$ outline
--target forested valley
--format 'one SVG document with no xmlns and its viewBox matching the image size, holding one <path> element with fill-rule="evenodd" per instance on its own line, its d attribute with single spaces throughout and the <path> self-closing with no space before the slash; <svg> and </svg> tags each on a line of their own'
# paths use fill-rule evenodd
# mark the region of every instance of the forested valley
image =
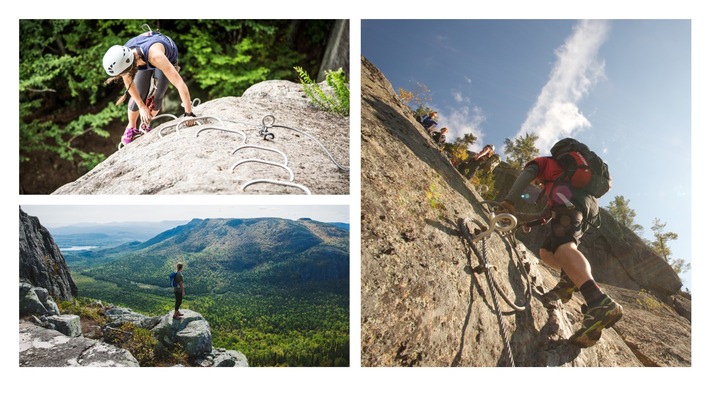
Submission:
<svg viewBox="0 0 710 399">
<path fill-rule="evenodd" d="M 168 276 L 178 261 L 185 264 L 184 274 L 186 290 L 183 306 L 202 314 L 211 325 L 214 346 L 237 350 L 245 354 L 251 366 L 349 366 L 349 255 L 348 232 L 338 227 L 312 221 L 288 221 L 265 219 L 256 221 L 216 220 L 194 221 L 166 232 L 144 243 L 132 243 L 112 249 L 97 251 L 69 252 L 65 257 L 78 287 L 80 297 L 97 299 L 152 316 L 165 314 L 173 308 L 174 299 Z"/>
</svg>

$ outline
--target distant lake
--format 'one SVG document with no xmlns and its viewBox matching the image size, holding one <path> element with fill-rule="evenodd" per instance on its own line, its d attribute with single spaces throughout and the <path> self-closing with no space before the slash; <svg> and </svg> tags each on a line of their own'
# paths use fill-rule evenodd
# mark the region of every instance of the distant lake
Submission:
<svg viewBox="0 0 710 399">
<path fill-rule="evenodd" d="M 72 247 L 64 248 L 60 248 L 60 251 L 81 251 L 92 250 L 98 248 L 97 246 L 70 246 Z"/>
</svg>

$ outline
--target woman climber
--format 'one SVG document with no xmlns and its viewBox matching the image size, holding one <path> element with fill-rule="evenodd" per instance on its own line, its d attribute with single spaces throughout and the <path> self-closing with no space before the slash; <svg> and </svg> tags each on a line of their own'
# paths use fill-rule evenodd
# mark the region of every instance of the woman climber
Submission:
<svg viewBox="0 0 710 399">
<path fill-rule="evenodd" d="M 106 80 L 105 84 L 116 82 L 121 78 L 126 88 L 126 92 L 115 104 L 122 104 L 130 94 L 128 106 L 128 125 L 122 137 L 121 143 L 125 145 L 130 143 L 142 134 L 150 130 L 149 125 L 154 116 L 159 113 L 169 83 L 173 84 L 178 91 L 185 111 L 184 117 L 195 117 L 192 108 L 189 90 L 179 73 L 178 60 L 178 48 L 171 38 L 158 32 L 149 31 L 131 39 L 123 45 L 114 45 L 105 54 L 103 60 L 103 66 L 110 78 Z M 155 91 L 152 97 L 148 98 L 153 78 L 155 82 Z M 139 115 L 141 120 L 140 128 L 136 127 Z"/>
</svg>

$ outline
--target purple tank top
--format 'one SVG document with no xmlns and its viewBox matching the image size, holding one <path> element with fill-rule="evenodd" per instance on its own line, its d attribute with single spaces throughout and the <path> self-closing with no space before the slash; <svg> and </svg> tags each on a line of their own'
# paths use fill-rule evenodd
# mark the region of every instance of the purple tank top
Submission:
<svg viewBox="0 0 710 399">
<path fill-rule="evenodd" d="M 142 51 L 144 60 L 146 62 L 146 66 L 139 67 L 139 69 L 147 69 L 151 70 L 156 68 L 148 62 L 147 57 L 149 49 L 154 43 L 161 43 L 165 48 L 165 54 L 169 61 L 174 65 L 176 65 L 178 60 L 178 50 L 176 45 L 171 38 L 160 33 L 154 32 L 149 32 L 146 34 L 134 37 L 124 44 L 125 46 L 131 48 L 138 48 Z"/>
</svg>

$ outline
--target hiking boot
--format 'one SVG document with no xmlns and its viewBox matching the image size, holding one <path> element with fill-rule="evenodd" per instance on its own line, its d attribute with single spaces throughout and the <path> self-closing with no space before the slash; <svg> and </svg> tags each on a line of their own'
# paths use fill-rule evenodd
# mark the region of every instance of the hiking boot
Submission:
<svg viewBox="0 0 710 399">
<path fill-rule="evenodd" d="M 121 144 L 125 145 L 129 144 L 138 137 L 140 136 L 140 132 L 134 128 L 127 128 L 122 137 Z"/>
<path fill-rule="evenodd" d="M 578 291 L 578 288 L 569 279 L 566 274 L 563 273 L 557 285 L 551 290 L 546 294 L 550 294 L 556 296 L 563 304 L 568 302 L 572 297 L 574 292 Z"/>
<path fill-rule="evenodd" d="M 574 292 L 578 291 L 578 289 L 569 279 L 566 274 L 563 273 L 557 285 L 549 291 L 542 295 L 543 303 L 546 308 L 557 308 L 556 300 L 559 300 L 563 304 L 564 304 L 570 301 Z M 582 313 L 586 313 L 583 310 Z"/>
<path fill-rule="evenodd" d="M 604 298 L 597 303 L 589 306 L 584 315 L 584 319 L 582 323 L 582 327 L 569 338 L 570 342 L 577 346 L 585 348 L 594 345 L 600 338 L 603 329 L 611 327 L 623 316 L 623 307 L 605 294 Z"/>
<path fill-rule="evenodd" d="M 172 319 L 173 318 L 175 320 L 179 320 L 183 319 L 182 315 L 173 315 Z"/>
</svg>

